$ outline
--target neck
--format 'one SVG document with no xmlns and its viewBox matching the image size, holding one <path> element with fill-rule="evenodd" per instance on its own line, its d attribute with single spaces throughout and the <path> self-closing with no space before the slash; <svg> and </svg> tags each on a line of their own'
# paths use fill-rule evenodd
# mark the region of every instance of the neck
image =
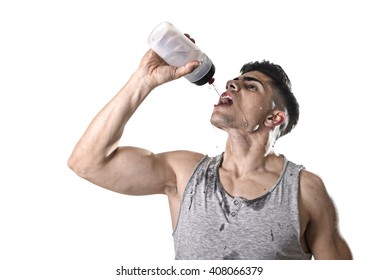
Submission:
<svg viewBox="0 0 378 280">
<path fill-rule="evenodd" d="M 273 149 L 273 144 L 271 134 L 266 134 L 257 132 L 252 134 L 244 131 L 233 130 L 228 132 L 228 137 L 222 167 L 233 172 L 237 176 L 241 176 L 261 170 L 265 170 L 268 162 L 271 158 L 275 156 Z"/>
</svg>

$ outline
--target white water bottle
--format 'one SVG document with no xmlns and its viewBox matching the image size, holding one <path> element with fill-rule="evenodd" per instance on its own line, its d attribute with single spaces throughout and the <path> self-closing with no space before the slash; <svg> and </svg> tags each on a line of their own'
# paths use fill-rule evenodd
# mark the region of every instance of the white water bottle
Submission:
<svg viewBox="0 0 378 280">
<path fill-rule="evenodd" d="M 215 66 L 206 54 L 205 54 L 188 38 L 173 25 L 168 22 L 162 22 L 152 31 L 148 38 L 148 42 L 153 50 L 166 62 L 170 65 L 178 67 L 182 66 L 191 61 L 196 60 L 200 61 L 200 65 L 191 73 L 183 76 L 191 82 L 197 85 L 203 85 L 211 81 L 215 71 Z"/>
</svg>

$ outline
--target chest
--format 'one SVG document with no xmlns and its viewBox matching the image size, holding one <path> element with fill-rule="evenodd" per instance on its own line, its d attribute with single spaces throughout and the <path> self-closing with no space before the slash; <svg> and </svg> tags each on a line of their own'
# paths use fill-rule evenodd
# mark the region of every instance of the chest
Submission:
<svg viewBox="0 0 378 280">
<path fill-rule="evenodd" d="M 233 197 L 242 197 L 249 200 L 255 199 L 262 196 L 272 190 L 276 186 L 278 182 L 280 177 L 280 173 L 268 172 L 259 172 L 253 175 L 236 177 L 229 172 L 221 168 L 219 170 L 219 176 L 220 184 L 223 188 L 226 193 Z"/>
<path fill-rule="evenodd" d="M 221 188 L 200 182 L 190 190 L 184 198 L 181 210 L 180 219 L 177 229 L 174 234 L 177 258 L 212 259 L 271 259 L 302 258 L 298 237 L 299 233 L 297 215 L 291 201 L 281 195 L 276 191 L 254 200 L 246 200 L 238 196 L 233 197 L 228 195 Z M 188 252 L 187 248 L 193 249 Z"/>
</svg>

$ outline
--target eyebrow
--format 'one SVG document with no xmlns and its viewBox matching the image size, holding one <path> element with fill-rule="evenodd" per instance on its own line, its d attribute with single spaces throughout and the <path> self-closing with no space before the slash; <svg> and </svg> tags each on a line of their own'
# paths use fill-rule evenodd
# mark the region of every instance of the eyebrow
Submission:
<svg viewBox="0 0 378 280">
<path fill-rule="evenodd" d="M 242 76 L 242 80 L 245 81 L 254 81 L 260 83 L 263 88 L 265 89 L 265 87 L 261 81 L 254 77 L 250 76 Z M 238 77 L 234 78 L 234 80 L 241 80 L 239 79 L 241 78 Z"/>
</svg>

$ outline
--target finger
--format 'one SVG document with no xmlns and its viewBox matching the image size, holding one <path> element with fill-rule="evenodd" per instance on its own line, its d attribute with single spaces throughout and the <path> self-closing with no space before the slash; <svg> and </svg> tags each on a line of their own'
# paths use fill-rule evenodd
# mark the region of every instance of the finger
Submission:
<svg viewBox="0 0 378 280">
<path fill-rule="evenodd" d="M 188 74 L 193 72 L 200 64 L 200 62 L 196 60 L 194 61 L 189 62 L 183 66 L 176 69 L 176 73 L 177 77 L 180 77 Z"/>
</svg>

